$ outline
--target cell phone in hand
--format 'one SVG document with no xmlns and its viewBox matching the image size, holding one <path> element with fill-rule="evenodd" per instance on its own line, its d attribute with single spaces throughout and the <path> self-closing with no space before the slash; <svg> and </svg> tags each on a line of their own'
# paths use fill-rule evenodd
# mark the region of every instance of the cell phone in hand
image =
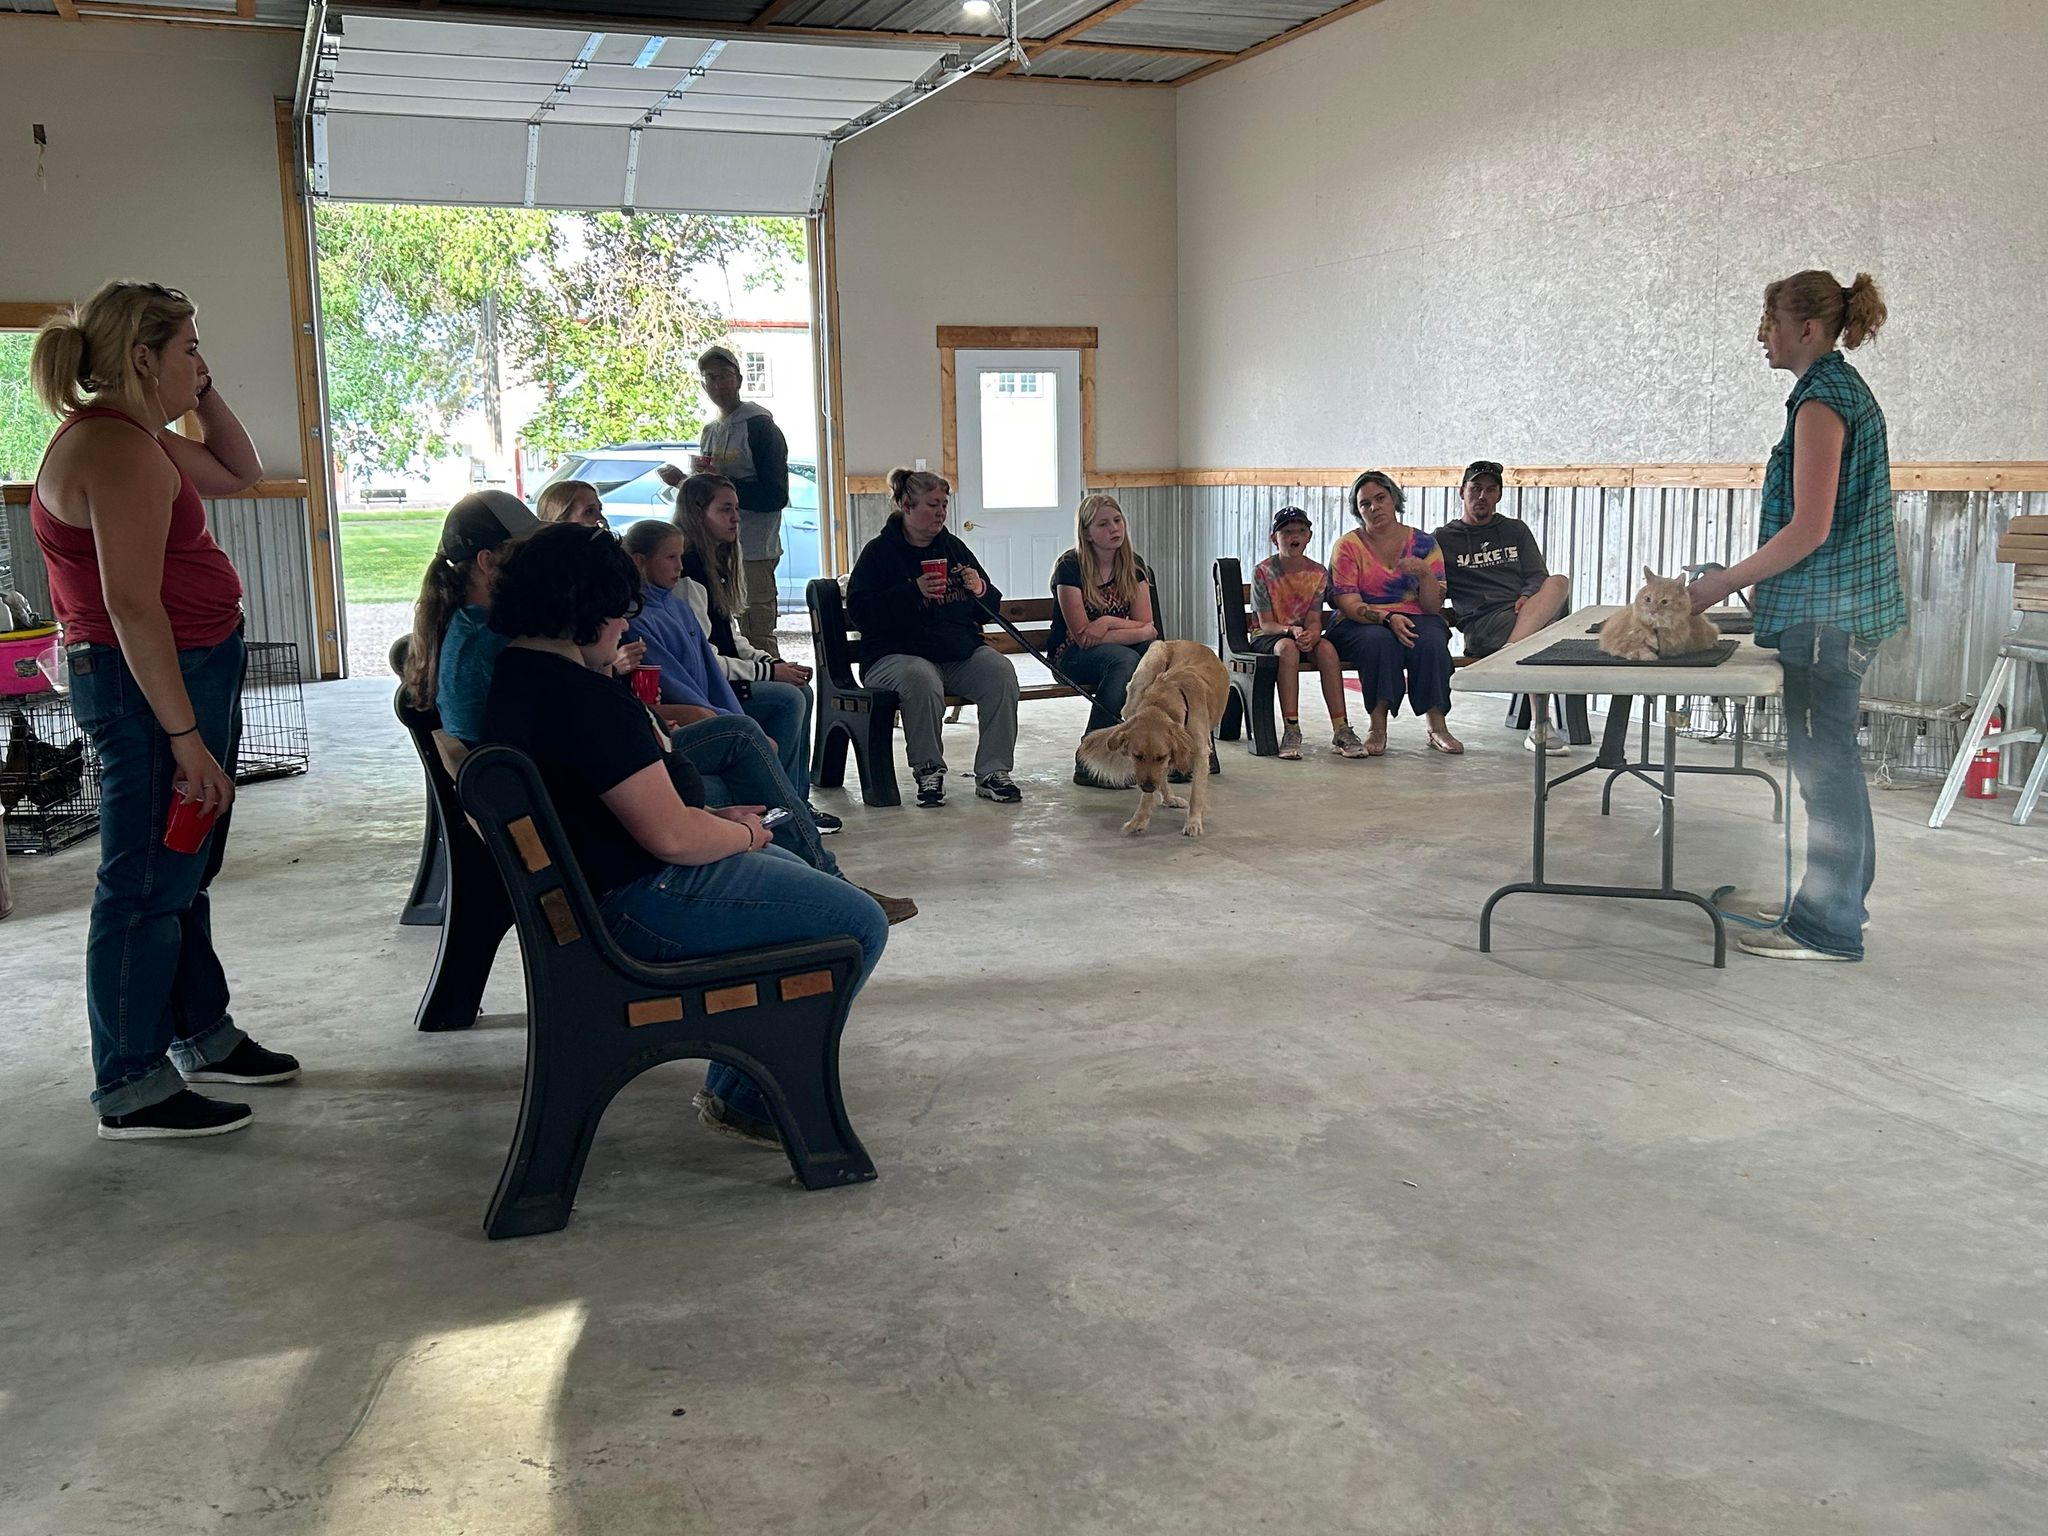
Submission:
<svg viewBox="0 0 2048 1536">
<path fill-rule="evenodd" d="M 764 828 L 772 832 L 791 820 L 793 814 L 787 807 L 775 807 L 764 812 L 759 819 Z"/>
</svg>

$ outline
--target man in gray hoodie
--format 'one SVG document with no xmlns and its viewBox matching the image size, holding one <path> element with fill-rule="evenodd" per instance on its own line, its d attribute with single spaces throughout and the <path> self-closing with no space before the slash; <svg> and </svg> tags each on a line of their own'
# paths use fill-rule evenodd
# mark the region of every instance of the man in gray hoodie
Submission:
<svg viewBox="0 0 2048 1536">
<path fill-rule="evenodd" d="M 781 517 L 789 502 L 788 442 L 766 408 L 739 398 L 744 376 L 737 356 L 724 346 L 712 346 L 699 357 L 702 387 L 720 414 L 702 429 L 700 452 L 691 458 L 693 472 L 722 474 L 736 484 L 740 506 L 740 542 L 748 602 L 739 627 L 755 649 L 777 655 L 775 633 L 778 607 L 775 574 L 781 555 Z"/>
</svg>

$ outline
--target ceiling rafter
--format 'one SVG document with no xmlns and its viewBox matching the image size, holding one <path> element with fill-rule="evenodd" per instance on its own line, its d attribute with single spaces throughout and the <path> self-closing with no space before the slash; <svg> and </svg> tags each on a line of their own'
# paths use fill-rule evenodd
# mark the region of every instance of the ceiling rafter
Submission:
<svg viewBox="0 0 2048 1536">
<path fill-rule="evenodd" d="M 1382 0 L 1351 0 L 1351 2 L 1254 45 L 1180 77 L 1174 83 L 1178 85 L 1186 85 L 1310 34 L 1330 24 L 1378 5 Z"/>
<path fill-rule="evenodd" d="M 1048 50 L 1076 37 L 1142 3 L 1142 0 L 1111 0 L 1107 4 L 1032 45 L 1034 51 Z"/>
</svg>

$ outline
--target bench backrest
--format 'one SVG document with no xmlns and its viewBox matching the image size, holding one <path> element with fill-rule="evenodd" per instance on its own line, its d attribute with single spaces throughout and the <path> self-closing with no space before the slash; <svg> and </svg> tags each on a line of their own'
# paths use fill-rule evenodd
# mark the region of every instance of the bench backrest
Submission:
<svg viewBox="0 0 2048 1536">
<path fill-rule="evenodd" d="M 405 690 L 401 685 L 394 702 L 395 714 L 410 736 L 449 835 L 454 838 L 469 830 L 455 787 L 455 774 L 447 764 L 438 740 L 445 735 L 437 710 L 417 710 L 408 702 Z"/>
<path fill-rule="evenodd" d="M 842 589 L 835 578 L 815 578 L 808 584 L 806 596 L 816 659 L 837 686 L 848 689 L 856 686 L 853 671 L 857 633 L 850 628 Z M 1042 654 L 1048 646 L 1055 601 L 1050 597 L 1001 600 L 997 610 Z M 983 632 L 992 648 L 1005 655 L 1023 655 L 1023 648 L 991 618 L 983 623 Z"/>
<path fill-rule="evenodd" d="M 1213 564 L 1212 573 L 1216 602 L 1219 649 L 1225 656 L 1248 653 L 1249 639 L 1255 620 L 1250 611 L 1251 587 L 1243 578 L 1240 561 L 1235 557 L 1221 557 Z"/>
<path fill-rule="evenodd" d="M 512 747 L 496 745 L 470 751 L 461 767 L 458 814 L 475 821 L 505 885 L 520 936 L 530 998 L 546 970 L 536 964 L 550 950 L 590 940 L 602 954 L 613 948 L 533 761 Z"/>
</svg>

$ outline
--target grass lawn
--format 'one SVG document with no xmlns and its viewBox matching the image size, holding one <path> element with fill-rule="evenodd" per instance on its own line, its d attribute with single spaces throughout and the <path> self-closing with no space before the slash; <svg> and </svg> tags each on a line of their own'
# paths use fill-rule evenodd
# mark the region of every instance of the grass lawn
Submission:
<svg viewBox="0 0 2048 1536">
<path fill-rule="evenodd" d="M 421 581 L 435 550 L 446 508 L 390 509 L 377 508 L 339 513 L 342 563 L 347 600 L 360 603 L 410 602 L 418 596 Z"/>
</svg>

